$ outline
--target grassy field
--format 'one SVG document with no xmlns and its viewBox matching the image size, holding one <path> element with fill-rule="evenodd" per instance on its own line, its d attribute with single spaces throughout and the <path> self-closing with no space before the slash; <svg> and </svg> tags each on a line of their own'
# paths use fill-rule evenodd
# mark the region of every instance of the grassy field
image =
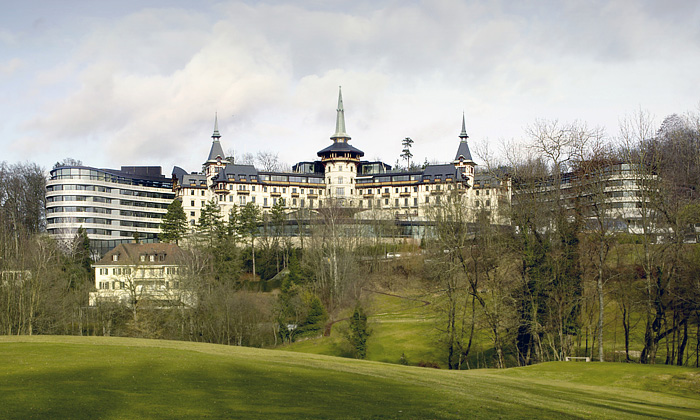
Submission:
<svg viewBox="0 0 700 420">
<path fill-rule="evenodd" d="M 369 328 L 372 332 L 368 340 L 368 360 L 392 363 L 398 363 L 403 353 L 410 364 L 416 365 L 422 361 L 440 363 L 443 358 L 437 344 L 438 340 L 434 313 L 420 300 L 424 297 L 414 291 L 398 292 L 411 298 L 406 299 L 379 293 L 368 293 L 367 307 Z M 351 357 L 345 337 L 348 321 L 340 321 L 334 325 L 330 336 L 305 340 L 279 347 L 280 350 L 346 357 Z M 347 313 L 340 317 L 351 315 Z"/>
<path fill-rule="evenodd" d="M 449 371 L 378 363 L 310 354 L 194 343 L 103 337 L 22 337 L 0 337 L 0 417 L 5 419 L 56 418 L 90 419 L 179 418 L 306 418 L 353 419 L 570 418 L 700 418 L 700 370 L 663 366 L 563 362 L 497 371 L 493 370 Z"/>
</svg>

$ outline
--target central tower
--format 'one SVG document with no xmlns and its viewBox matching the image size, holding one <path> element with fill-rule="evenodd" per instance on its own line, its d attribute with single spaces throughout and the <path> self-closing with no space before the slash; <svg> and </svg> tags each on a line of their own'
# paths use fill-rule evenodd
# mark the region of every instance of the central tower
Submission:
<svg viewBox="0 0 700 420">
<path fill-rule="evenodd" d="M 327 196 L 332 198 L 347 199 L 353 197 L 355 186 L 354 186 L 360 159 L 365 154 L 360 150 L 348 144 L 351 137 L 346 133 L 344 111 L 341 88 L 339 86 L 339 91 L 335 133 L 330 138 L 333 142 L 333 144 L 316 153 L 321 159 L 324 169 L 327 192 Z"/>
</svg>

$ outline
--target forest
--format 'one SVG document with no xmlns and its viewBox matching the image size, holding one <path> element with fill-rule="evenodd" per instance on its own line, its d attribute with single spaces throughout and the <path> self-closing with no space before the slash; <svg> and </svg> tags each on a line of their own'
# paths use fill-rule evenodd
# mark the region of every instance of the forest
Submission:
<svg viewBox="0 0 700 420">
<path fill-rule="evenodd" d="M 615 360 L 603 339 L 610 314 L 621 320 L 625 341 L 624 361 L 700 367 L 700 170 L 700 118 L 695 114 L 668 116 L 657 128 L 643 111 L 621 120 L 619 133 L 613 136 L 579 122 L 536 121 L 525 130 L 522 145 L 504 144 L 499 160 L 488 150 L 480 150 L 481 170 L 508 181 L 512 187 L 512 202 L 497 206 L 512 224 L 504 227 L 493 224 L 489 210 L 466 207 L 456 187 L 429 211 L 430 230 L 415 242 L 398 237 L 393 220 L 376 220 L 365 235 L 359 235 L 350 210 L 330 203 L 314 214 L 287 213 L 281 204 L 264 214 L 254 205 L 241 206 L 224 218 L 215 202 L 208 203 L 192 232 L 182 225 L 176 200 L 162 223 L 164 241 L 178 242 L 185 251 L 181 283 L 198 297 L 193 307 L 157 308 L 144 299 L 129 307 L 109 302 L 89 307 L 88 296 L 95 286 L 88 236 L 81 231 L 70 244 L 58 244 L 45 233 L 44 206 L 46 170 L 33 163 L 0 163 L 0 334 L 112 335 L 198 341 L 241 346 L 272 347 L 304 338 L 320 336 L 329 322 L 352 312 L 355 357 L 363 357 L 366 317 L 361 293 L 366 287 L 391 289 L 403 277 L 418 277 L 421 291 L 431 299 L 442 362 L 450 369 L 465 369 L 477 334 L 489 337 L 493 367 L 528 365 L 573 356 L 588 356 L 601 361 Z M 620 216 L 613 191 L 632 196 L 634 221 Z M 411 264 L 386 263 L 388 252 L 410 250 Z M 619 178 L 630 182 L 630 189 L 611 188 Z"/>
</svg>

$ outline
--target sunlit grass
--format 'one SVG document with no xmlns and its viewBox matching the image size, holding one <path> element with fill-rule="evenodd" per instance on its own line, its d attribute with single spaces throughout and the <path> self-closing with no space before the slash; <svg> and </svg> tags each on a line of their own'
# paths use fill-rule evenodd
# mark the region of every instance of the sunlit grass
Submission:
<svg viewBox="0 0 700 420">
<path fill-rule="evenodd" d="M 550 363 L 524 368 L 501 370 L 446 371 L 288 352 L 194 343 L 103 337 L 0 337 L 0 405 L 3 418 L 95 418 L 118 419 L 149 418 L 348 418 L 577 418 L 640 418 L 650 416 L 666 418 L 700 418 L 700 397 L 697 386 L 700 370 L 687 368 L 595 363 Z"/>
</svg>

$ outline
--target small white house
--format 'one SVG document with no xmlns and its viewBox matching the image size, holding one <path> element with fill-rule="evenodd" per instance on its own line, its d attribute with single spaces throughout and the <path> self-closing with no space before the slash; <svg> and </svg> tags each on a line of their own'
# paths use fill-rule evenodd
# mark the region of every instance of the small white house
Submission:
<svg viewBox="0 0 700 420">
<path fill-rule="evenodd" d="M 89 303 L 92 307 L 101 302 L 109 301 L 133 305 L 145 300 L 153 302 L 160 306 L 169 306 L 190 305 L 193 301 L 193 294 L 185 288 L 182 280 L 184 273 L 184 253 L 176 244 L 164 243 L 156 243 L 140 244 L 130 243 L 119 245 L 110 251 L 106 253 L 104 257 L 93 265 L 95 272 L 95 285 L 96 291 L 90 293 Z"/>
</svg>

